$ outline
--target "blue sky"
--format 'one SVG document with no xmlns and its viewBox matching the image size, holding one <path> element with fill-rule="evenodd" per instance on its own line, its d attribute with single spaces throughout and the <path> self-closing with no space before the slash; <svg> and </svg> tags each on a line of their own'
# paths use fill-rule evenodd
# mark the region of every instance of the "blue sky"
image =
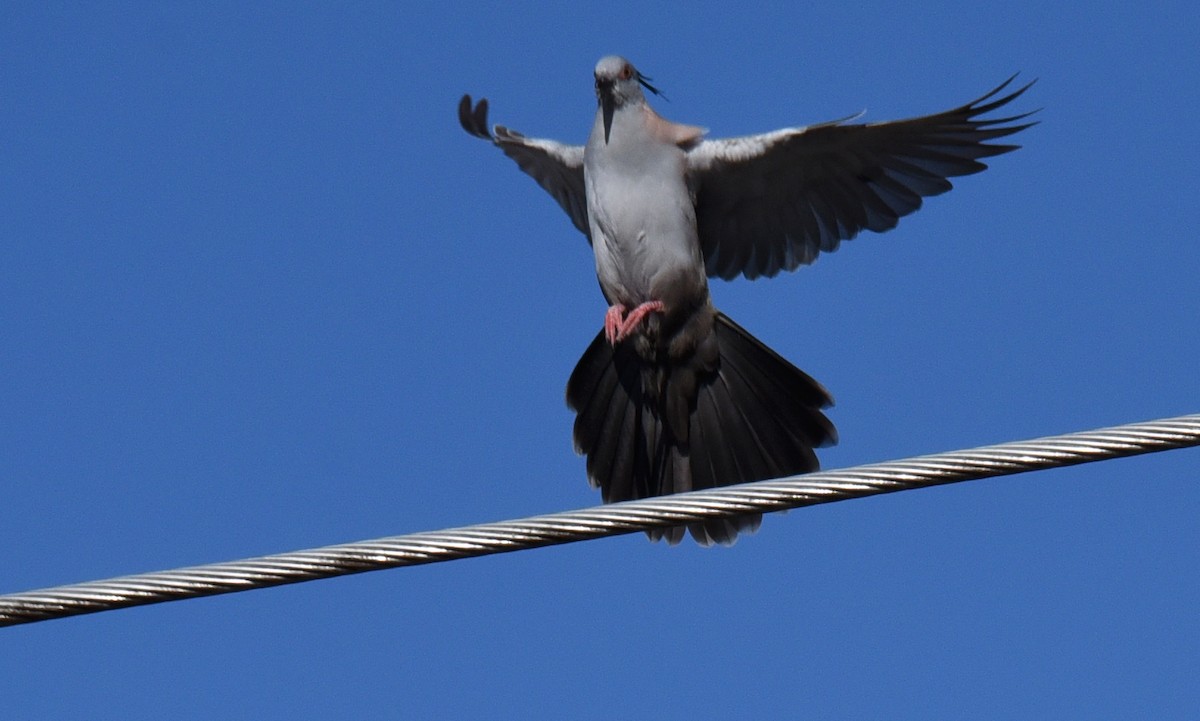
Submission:
<svg viewBox="0 0 1200 721">
<path fill-rule="evenodd" d="M 941 110 L 978 96 L 1015 71 L 1039 80 L 1018 107 L 1043 109 L 1023 145 L 881 236 L 866 234 L 791 276 L 714 285 L 717 306 L 832 390 L 841 444 L 820 454 L 828 468 L 1200 411 L 1200 247 L 1194 226 L 1200 159 L 1193 128 L 1200 113 L 1200 13 L 1186 2 L 1099 8 L 1095 3 L 738 5 L 608 2 L 583 10 L 563 6 L 285 3 L 6 4 L 0 12 L 0 480 L 0 593 L 592 505 L 597 500 L 572 449 L 563 386 L 604 315 L 589 248 L 554 202 L 502 155 L 458 129 L 454 106 L 464 91 L 491 99 L 494 120 L 533 135 L 583 142 L 594 111 L 591 68 L 606 53 L 626 54 L 668 95 L 659 112 L 724 137 L 866 112 L 876 121 Z M 824 506 L 772 517 L 732 549 L 670 548 L 638 536 L 0 629 L 0 716 L 13 719 L 146 718 L 1194 718 L 1200 715 L 1198 452 L 1180 452 Z"/>
</svg>

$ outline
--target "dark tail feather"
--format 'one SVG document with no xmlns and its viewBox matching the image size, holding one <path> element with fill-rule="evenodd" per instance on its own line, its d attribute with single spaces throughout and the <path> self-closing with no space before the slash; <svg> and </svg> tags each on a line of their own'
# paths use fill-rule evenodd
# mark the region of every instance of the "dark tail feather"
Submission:
<svg viewBox="0 0 1200 721">
<path fill-rule="evenodd" d="M 574 431 L 576 451 L 586 455 L 589 481 L 600 488 L 605 503 L 708 488 L 808 472 L 819 468 L 813 448 L 836 443 L 836 430 L 820 410 L 833 402 L 823 387 L 722 314 L 717 314 L 714 328 L 720 357 L 715 369 L 702 370 L 689 405 L 691 409 L 687 442 L 678 442 L 661 420 L 665 401 L 646 379 L 660 371 L 670 374 L 671 368 L 650 369 L 627 342 L 612 348 L 601 333 L 592 342 L 572 374 L 567 387 L 567 405 L 577 413 Z M 762 514 L 747 515 L 692 524 L 686 528 L 701 545 L 733 543 L 738 533 L 758 529 Z M 666 538 L 671 545 L 682 539 L 683 527 L 647 531 L 652 539 Z"/>
<path fill-rule="evenodd" d="M 693 488 L 700 489 L 792 475 L 818 470 L 820 464 L 813 449 L 836 443 L 836 430 L 820 409 L 833 405 L 831 396 L 819 383 L 780 356 L 723 314 L 718 314 L 715 327 L 720 359 L 718 370 L 702 382 L 691 419 L 692 442 L 690 446 Z M 755 531 L 761 523 L 761 513 L 689 525 L 692 536 L 700 543 L 731 544 L 739 531 Z"/>
</svg>

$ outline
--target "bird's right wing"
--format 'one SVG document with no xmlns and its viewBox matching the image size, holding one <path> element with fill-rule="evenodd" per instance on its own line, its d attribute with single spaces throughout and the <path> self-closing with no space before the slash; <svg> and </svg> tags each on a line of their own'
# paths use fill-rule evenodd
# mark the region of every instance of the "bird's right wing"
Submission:
<svg viewBox="0 0 1200 721">
<path fill-rule="evenodd" d="M 536 180 L 559 204 L 570 217 L 575 226 L 590 239 L 584 180 L 584 147 L 564 144 L 551 140 L 528 138 L 519 133 L 498 125 L 489 131 L 487 122 L 488 102 L 482 98 L 473 108 L 471 97 L 465 94 L 459 104 L 459 119 L 464 130 L 476 137 L 490 141 L 516 162 L 521 169 Z"/>
</svg>

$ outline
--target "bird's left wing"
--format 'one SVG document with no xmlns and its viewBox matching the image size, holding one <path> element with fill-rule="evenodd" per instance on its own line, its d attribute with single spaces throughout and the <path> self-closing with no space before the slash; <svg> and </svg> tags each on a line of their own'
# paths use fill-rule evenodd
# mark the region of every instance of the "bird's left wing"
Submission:
<svg viewBox="0 0 1200 721">
<path fill-rule="evenodd" d="M 813 262 L 820 251 L 834 251 L 842 240 L 854 238 L 861 230 L 886 231 L 922 205 L 922 199 L 952 189 L 948 178 L 983 171 L 987 166 L 978 160 L 1010 151 L 1020 146 L 988 143 L 1036 123 L 1014 124 L 1031 113 L 1002 118 L 978 119 L 981 115 L 1005 105 L 1023 93 L 1029 85 L 997 98 L 1012 78 L 979 99 L 945 112 L 901 121 L 851 125 L 842 120 L 806 127 L 785 129 L 760 135 L 700 142 L 688 149 L 688 179 L 695 194 L 698 230 L 708 276 L 724 278 L 769 276 Z"/>
<path fill-rule="evenodd" d="M 459 104 L 459 119 L 462 126 L 469 134 L 490 141 L 516 162 L 523 171 L 535 179 L 560 205 L 580 231 L 590 238 L 584 183 L 584 147 L 563 144 L 552 140 L 528 138 L 519 133 L 498 125 L 490 131 L 487 122 L 487 99 L 481 99 L 473 108 L 470 95 L 464 95 Z"/>
</svg>

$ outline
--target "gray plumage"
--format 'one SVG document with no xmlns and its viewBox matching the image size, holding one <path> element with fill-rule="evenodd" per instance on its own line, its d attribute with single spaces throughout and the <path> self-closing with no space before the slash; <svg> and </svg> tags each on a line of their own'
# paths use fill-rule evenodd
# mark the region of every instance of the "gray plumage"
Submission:
<svg viewBox="0 0 1200 721">
<path fill-rule="evenodd" d="M 492 141 L 550 193 L 592 243 L 600 286 L 610 306 L 604 326 L 568 380 L 567 402 L 576 413 L 575 446 L 586 455 L 589 480 L 612 502 L 801 473 L 818 468 L 814 448 L 836 442 L 836 431 L 821 410 L 833 402 L 821 386 L 713 308 L 706 279 L 769 276 L 806 264 L 863 230 L 885 231 L 920 206 L 923 198 L 950 190 L 948 178 L 984 170 L 981 160 L 1018 147 L 987 143 L 1033 124 L 1014 124 L 1029 114 L 996 119 L 977 117 L 1012 101 L 1030 86 L 997 98 L 1012 79 L 975 101 L 946 112 L 905 121 L 852 125 L 839 121 L 732 139 L 706 140 L 702 129 L 664 120 L 648 106 L 643 89 L 658 92 L 627 60 L 611 55 L 596 64 L 597 115 L 585 147 L 529 138 L 500 126 L 487 130 L 487 100 L 461 99 L 459 121 L 470 134 Z M 732 543 L 739 531 L 758 527 L 759 515 L 690 525 L 691 534 L 701 543 Z M 649 534 L 678 542 L 683 528 Z"/>
</svg>

